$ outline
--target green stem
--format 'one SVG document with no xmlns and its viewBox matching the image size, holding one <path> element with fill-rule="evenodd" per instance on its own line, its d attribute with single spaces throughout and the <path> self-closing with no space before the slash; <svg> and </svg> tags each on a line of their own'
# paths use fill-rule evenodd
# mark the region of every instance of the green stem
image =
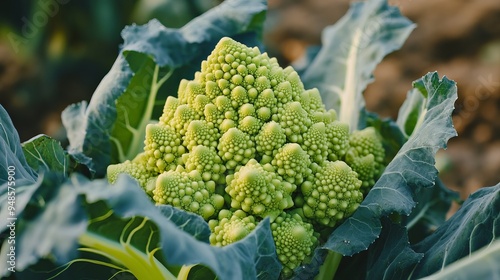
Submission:
<svg viewBox="0 0 500 280">
<path fill-rule="evenodd" d="M 323 264 L 320 268 L 319 274 L 315 277 L 315 280 L 333 280 L 337 270 L 343 256 L 339 253 L 332 251 L 329 250 L 326 258 Z"/>
<path fill-rule="evenodd" d="M 187 280 L 188 278 L 188 276 L 191 270 L 195 265 L 186 265 L 182 266 L 178 274 L 177 279 L 180 280 Z"/>
<path fill-rule="evenodd" d="M 156 258 L 152 258 L 144 253 L 138 250 L 129 244 L 124 244 L 116 243 L 104 238 L 89 232 L 87 232 L 81 236 L 79 240 L 80 244 L 89 248 L 88 250 L 104 256 L 111 256 L 112 260 L 124 266 L 138 279 L 157 279 L 174 280 L 178 278 L 174 275 L 159 262 Z"/>
</svg>

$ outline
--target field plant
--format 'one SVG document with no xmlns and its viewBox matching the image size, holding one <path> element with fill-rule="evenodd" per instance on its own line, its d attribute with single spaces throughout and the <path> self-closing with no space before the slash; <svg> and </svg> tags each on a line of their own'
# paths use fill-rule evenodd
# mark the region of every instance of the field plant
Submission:
<svg viewBox="0 0 500 280">
<path fill-rule="evenodd" d="M 0 105 L 0 258 L 1 276 L 10 279 L 395 279 L 498 279 L 500 275 L 500 185 L 482 188 L 462 201 L 439 180 L 434 156 L 456 134 L 451 117 L 457 97 L 456 82 L 432 72 L 413 81 L 396 120 L 382 118 L 366 110 L 363 93 L 377 64 L 388 54 L 400 48 L 416 26 L 385 0 L 371 0 L 353 3 L 344 18 L 323 30 L 321 47 L 310 48 L 299 62 L 283 68 L 265 52 L 262 36 L 267 4 L 264 0 L 227 0 L 179 29 L 166 28 L 157 21 L 124 27 L 119 55 L 89 101 L 71 105 L 61 114 L 69 143 L 68 147 L 43 134 L 22 143 L 6 111 Z M 459 210 L 446 220 L 452 201 L 461 203 Z"/>
</svg>

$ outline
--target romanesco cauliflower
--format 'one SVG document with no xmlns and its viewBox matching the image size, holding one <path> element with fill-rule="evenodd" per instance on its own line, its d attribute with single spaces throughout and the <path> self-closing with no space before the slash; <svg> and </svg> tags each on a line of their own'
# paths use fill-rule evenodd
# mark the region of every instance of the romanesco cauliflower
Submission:
<svg viewBox="0 0 500 280">
<path fill-rule="evenodd" d="M 293 270 L 309 258 L 318 242 L 316 230 L 336 225 L 354 212 L 366 193 L 383 171 L 384 149 L 373 127 L 349 135 L 349 125 L 338 121 L 335 110 L 326 110 L 317 89 L 305 89 L 296 71 L 291 67 L 281 68 L 275 58 L 270 58 L 256 48 L 250 48 L 229 38 L 223 38 L 201 65 L 201 70 L 195 74 L 193 80 L 181 80 L 177 97 L 168 96 L 158 123 L 147 125 L 144 152 L 137 159 L 109 166 L 108 177 L 111 182 L 115 181 L 119 173 L 126 173 L 135 178 L 157 204 L 168 204 L 198 214 L 208 221 L 212 234 L 209 241 L 214 245 L 224 246 L 244 238 L 264 218 L 269 216 L 278 256 L 283 265 L 283 275 L 290 276 Z"/>
</svg>

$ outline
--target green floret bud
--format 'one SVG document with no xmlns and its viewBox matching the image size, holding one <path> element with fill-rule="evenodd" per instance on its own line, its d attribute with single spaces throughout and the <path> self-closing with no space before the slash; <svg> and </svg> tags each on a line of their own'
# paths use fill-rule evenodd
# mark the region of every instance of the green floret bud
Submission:
<svg viewBox="0 0 500 280">
<path fill-rule="evenodd" d="M 148 185 L 149 181 L 154 180 L 157 173 L 147 169 L 146 163 L 141 161 L 137 162 L 128 160 L 124 162 L 116 164 L 109 165 L 107 168 L 107 176 L 108 180 L 112 185 L 117 181 L 118 175 L 123 173 L 129 175 L 136 180 L 139 184 L 146 192 L 146 193 L 151 194 L 152 190 L 148 189 Z"/>
<path fill-rule="evenodd" d="M 299 102 L 290 102 L 285 105 L 279 117 L 279 123 L 284 130 L 288 140 L 291 142 L 300 143 L 303 141 L 302 134 L 306 132 L 311 125 L 311 121 L 308 117 L 307 112 L 304 110 Z"/>
<path fill-rule="evenodd" d="M 284 81 L 274 87 L 274 92 L 277 98 L 279 103 L 284 104 L 288 103 L 294 100 L 293 96 L 292 95 L 292 86 L 290 82 L 288 81 Z"/>
<path fill-rule="evenodd" d="M 247 116 L 241 119 L 240 119 L 238 127 L 240 130 L 252 136 L 257 134 L 260 130 L 262 126 L 262 124 L 259 119 L 253 116 Z"/>
<path fill-rule="evenodd" d="M 284 69 L 284 73 L 288 74 L 287 75 L 286 79 L 291 85 L 291 94 L 292 100 L 297 101 L 301 100 L 300 99 L 300 94 L 304 91 L 304 87 L 299 75 L 298 74 L 291 66 L 289 66 Z"/>
<path fill-rule="evenodd" d="M 277 153 L 271 163 L 276 170 L 277 173 L 285 180 L 295 185 L 299 185 L 313 172 L 309 167 L 311 163 L 309 156 L 301 147 L 298 143 L 289 143 L 278 149 Z"/>
<path fill-rule="evenodd" d="M 174 116 L 170 122 L 169 125 L 173 128 L 179 133 L 183 136 L 185 133 L 190 123 L 191 122 L 195 120 L 199 119 L 200 116 L 198 114 L 193 108 L 186 104 L 183 104 L 178 106 L 174 114 Z"/>
<path fill-rule="evenodd" d="M 273 221 L 283 210 L 293 206 L 293 201 L 291 195 L 296 188 L 296 186 L 284 181 L 270 167 L 263 168 L 256 160 L 252 159 L 246 165 L 242 167 L 232 176 L 230 176 L 227 186 L 225 190 L 232 198 L 231 203 L 231 208 L 241 209 L 246 212 L 263 218 L 269 216 Z"/>
<path fill-rule="evenodd" d="M 236 86 L 231 92 L 231 98 L 230 96 L 231 103 L 233 108 L 237 109 L 243 105 L 249 102 L 247 91 L 244 87 L 240 86 Z"/>
<path fill-rule="evenodd" d="M 194 104 L 196 96 L 205 94 L 205 89 L 203 85 L 197 81 L 193 80 L 192 81 L 188 81 L 185 87 L 182 91 L 181 88 L 178 93 L 178 98 L 180 103 L 183 104 Z"/>
<path fill-rule="evenodd" d="M 253 84 L 253 85 L 258 92 L 261 92 L 267 89 L 269 89 L 271 88 L 271 84 L 269 80 L 266 76 L 261 76 L 257 78 L 256 78 Z"/>
<path fill-rule="evenodd" d="M 229 95 L 231 91 L 238 87 L 245 89 L 249 86 L 253 85 L 254 81 L 253 75 L 257 67 L 253 61 L 259 61 L 261 55 L 257 48 L 252 49 L 230 38 L 226 37 L 221 39 L 205 62 L 202 63 L 201 81 L 209 81 L 207 91 L 207 95 L 212 98 L 216 96 L 220 95 L 220 91 L 224 95 Z M 249 92 L 248 96 L 254 94 Z M 217 85 L 218 90 L 214 87 Z"/>
<path fill-rule="evenodd" d="M 247 236 L 250 232 L 254 230 L 258 222 L 257 222 L 253 216 L 247 215 L 243 210 L 237 210 L 233 212 L 229 210 L 224 209 L 219 212 L 218 219 L 209 221 L 209 226 L 212 233 L 209 238 L 210 244 L 216 246 L 225 246 L 240 240 Z"/>
<path fill-rule="evenodd" d="M 238 116 L 236 112 L 232 106 L 231 101 L 228 97 L 224 96 L 219 96 L 215 99 L 215 103 L 214 103 L 221 114 L 225 119 L 231 119 L 235 121 L 239 120 L 238 119 Z"/>
<path fill-rule="evenodd" d="M 346 153 L 349 148 L 349 124 L 338 121 L 330 122 L 326 127 L 326 133 L 328 149 L 328 160 L 333 161 L 343 159 Z"/>
<path fill-rule="evenodd" d="M 276 98 L 273 90 L 271 89 L 266 89 L 260 93 L 254 103 L 255 107 L 258 108 L 266 107 L 273 111 L 271 112 L 273 113 L 277 113 L 277 99 Z M 274 111 L 270 108 L 276 108 Z"/>
<path fill-rule="evenodd" d="M 349 151 L 346 156 L 346 162 L 349 162 L 349 166 L 358 174 L 358 179 L 362 181 L 361 191 L 366 194 L 375 183 L 376 175 L 375 177 L 376 163 L 374 157 L 372 154 L 367 155 L 363 157 L 358 156 L 354 149 Z"/>
<path fill-rule="evenodd" d="M 304 204 L 302 207 L 304 215 L 308 218 L 326 226 L 333 227 L 340 221 L 351 215 L 357 208 L 363 199 L 363 195 L 360 190 L 362 182 L 357 178 L 357 174 L 344 161 L 337 161 L 333 162 L 327 161 L 315 174 L 313 179 L 304 182 L 301 186 L 301 192 L 303 196 Z"/>
<path fill-rule="evenodd" d="M 328 155 L 327 145 L 326 128 L 324 122 L 320 122 L 312 125 L 306 133 L 304 133 L 302 146 L 309 155 L 311 160 L 321 165 L 326 159 Z"/>
<path fill-rule="evenodd" d="M 207 96 L 203 94 L 198 94 L 194 99 L 194 101 L 192 105 L 193 109 L 200 115 L 204 115 L 205 106 L 208 104 L 210 104 L 210 100 Z"/>
<path fill-rule="evenodd" d="M 242 119 L 248 116 L 256 116 L 255 108 L 253 104 L 247 103 L 241 106 L 238 111 L 239 119 Z"/>
<path fill-rule="evenodd" d="M 146 126 L 146 137 L 144 143 L 145 144 L 144 153 L 147 158 L 146 167 L 150 170 L 160 173 L 167 170 L 174 170 L 180 162 L 181 155 L 186 152 L 185 148 L 181 144 L 181 137 L 172 127 L 159 124 L 150 124 Z"/>
<path fill-rule="evenodd" d="M 201 145 L 215 149 L 217 147 L 220 136 L 218 130 L 212 123 L 208 123 L 204 120 L 195 120 L 190 123 L 188 127 L 184 138 L 183 145 L 191 152 L 195 146 Z"/>
<path fill-rule="evenodd" d="M 234 170 L 238 165 L 244 165 L 251 159 L 255 157 L 255 149 L 254 144 L 251 140 L 249 135 L 234 127 L 227 130 L 222 136 L 219 141 L 218 148 L 219 155 L 226 163 L 226 169 Z"/>
<path fill-rule="evenodd" d="M 308 92 L 310 99 L 310 110 L 313 111 L 325 111 L 325 106 L 323 102 L 319 91 L 317 88 L 313 88 L 306 91 L 307 92 Z"/>
<path fill-rule="evenodd" d="M 282 276 L 287 278 L 293 275 L 293 270 L 309 259 L 318 243 L 318 234 L 315 233 L 312 225 L 303 221 L 299 215 L 291 215 L 283 212 L 271 225 L 271 229 L 276 248 L 278 258 L 283 266 L 282 271 Z"/>
<path fill-rule="evenodd" d="M 257 152 L 263 157 L 264 162 L 269 162 L 278 150 L 281 147 L 285 144 L 286 140 L 286 136 L 284 133 L 284 131 L 279 124 L 273 121 L 270 121 L 262 126 L 260 131 L 255 138 L 256 148 Z M 266 157 L 269 160 L 265 160 Z"/>
<path fill-rule="evenodd" d="M 160 124 L 167 125 L 173 118 L 176 110 L 179 105 L 179 100 L 172 96 L 168 96 L 163 109 L 163 113 L 159 120 Z"/>
<path fill-rule="evenodd" d="M 205 92 L 206 96 L 212 100 L 218 96 L 219 96 L 222 94 L 222 90 L 221 90 L 216 82 L 212 80 L 208 81 L 207 81 L 205 85 Z"/>
<path fill-rule="evenodd" d="M 271 65 L 271 69 L 268 76 L 271 81 L 271 85 L 272 84 L 276 85 L 284 81 L 286 77 L 284 71 L 282 70 L 284 69 L 279 66 L 277 61 L 276 58 L 270 58 Z"/>
<path fill-rule="evenodd" d="M 205 183 L 198 172 L 192 172 L 188 173 L 175 171 L 169 171 L 161 174 L 156 181 L 156 185 L 153 191 L 153 200 L 159 204 L 167 204 L 199 215 L 208 220 L 219 212 L 224 205 L 224 198 L 220 195 L 215 193 L 215 184 Z"/>
<path fill-rule="evenodd" d="M 381 140 L 373 127 L 368 127 L 362 130 L 353 132 L 350 136 L 349 141 L 349 148 L 345 157 L 347 162 L 360 176 L 360 178 L 363 182 L 363 190 L 366 192 L 373 186 L 375 182 L 381 175 L 384 169 L 384 162 L 385 152 Z"/>
<path fill-rule="evenodd" d="M 222 114 L 218 111 L 217 106 L 211 103 L 209 103 L 205 105 L 204 110 L 204 116 L 206 121 L 213 124 L 213 125 L 217 126 L 221 124 L 224 118 Z"/>
<path fill-rule="evenodd" d="M 206 182 L 210 181 L 214 181 L 216 183 L 224 182 L 224 177 L 223 175 L 226 169 L 221 159 L 214 150 L 209 148 L 205 146 L 200 145 L 193 148 L 191 152 L 187 154 L 184 154 L 183 159 L 185 167 L 185 172 L 190 172 L 196 170 L 201 174 L 202 180 Z"/>
</svg>

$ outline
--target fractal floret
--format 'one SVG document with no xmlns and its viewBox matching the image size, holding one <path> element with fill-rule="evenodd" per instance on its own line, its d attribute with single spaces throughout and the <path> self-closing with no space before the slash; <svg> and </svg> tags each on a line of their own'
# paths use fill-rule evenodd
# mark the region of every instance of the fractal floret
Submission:
<svg viewBox="0 0 500 280">
<path fill-rule="evenodd" d="M 224 209 L 218 213 L 218 219 L 214 219 L 209 221 L 209 226 L 212 233 L 209 238 L 211 244 L 217 246 L 224 246 L 235 242 L 244 238 L 255 228 L 258 223 L 254 217 L 241 210 L 232 211 Z"/>
<path fill-rule="evenodd" d="M 371 128 L 349 134 L 349 125 L 338 120 L 335 110 L 327 110 L 317 89 L 305 89 L 297 72 L 291 67 L 281 68 L 275 58 L 227 37 L 221 39 L 207 59 L 202 62 L 200 71 L 195 74 L 193 80 L 182 80 L 179 85 L 177 95 L 168 97 L 158 122 L 147 126 L 143 153 L 134 160 L 108 166 L 108 179 L 113 182 L 121 172 L 134 177 L 157 204 L 168 204 L 200 215 L 209 223 L 212 234 L 209 241 L 216 246 L 224 246 L 242 239 L 251 232 L 260 221 L 269 217 L 279 258 L 284 266 L 283 274 L 288 275 L 310 257 L 319 240 L 316 231 L 337 225 L 354 212 L 370 188 L 382 173 L 384 166 L 384 149 L 375 129 Z"/>
</svg>

